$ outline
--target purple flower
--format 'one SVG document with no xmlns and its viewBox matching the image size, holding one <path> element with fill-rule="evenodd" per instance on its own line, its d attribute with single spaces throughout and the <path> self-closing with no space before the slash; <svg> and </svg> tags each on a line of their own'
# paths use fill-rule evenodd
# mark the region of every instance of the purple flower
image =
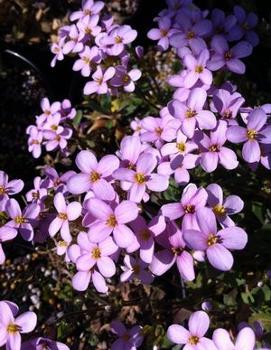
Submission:
<svg viewBox="0 0 271 350">
<path fill-rule="evenodd" d="M 212 28 L 211 21 L 198 17 L 197 19 L 193 18 L 193 12 L 191 11 L 189 15 L 184 11 L 178 13 L 176 17 L 176 21 L 180 27 L 180 31 L 174 34 L 170 37 L 170 44 L 176 48 L 180 48 L 186 46 L 197 46 L 201 47 L 204 46 L 202 38 L 206 36 L 211 32 Z"/>
<path fill-rule="evenodd" d="M 146 221 L 143 217 L 139 215 L 136 220 L 130 223 L 130 225 L 135 234 L 136 238 L 134 244 L 127 248 L 127 253 L 133 252 L 139 249 L 140 259 L 147 264 L 151 263 L 153 257 L 155 244 L 154 241 L 154 237 L 162 232 L 165 228 L 165 221 L 163 217 L 154 217 L 151 222 L 147 225 Z"/>
<path fill-rule="evenodd" d="M 216 218 L 213 212 L 207 208 L 203 208 L 197 212 L 197 219 L 200 230 L 184 230 L 184 238 L 187 244 L 193 249 L 206 251 L 207 257 L 212 266 L 223 271 L 227 271 L 231 269 L 233 264 L 233 257 L 230 250 L 241 250 L 247 245 L 247 235 L 244 230 L 236 226 L 228 227 L 218 231 L 217 230 Z"/>
<path fill-rule="evenodd" d="M 0 211 L 5 211 L 5 207 L 9 197 L 18 193 L 21 192 L 24 186 L 24 182 L 21 180 L 13 180 L 9 181 L 8 176 L 4 171 L 0 171 Z"/>
<path fill-rule="evenodd" d="M 180 119 L 182 122 L 181 127 L 181 131 L 189 138 L 193 138 L 196 126 L 200 129 L 206 129 L 208 130 L 216 128 L 216 117 L 211 111 L 207 110 L 202 110 L 207 98 L 207 94 L 205 90 L 201 88 L 194 88 L 190 93 L 186 104 L 176 100 L 171 101 L 168 106 L 170 113 L 176 118 Z"/>
<path fill-rule="evenodd" d="M 62 132 L 58 134 L 56 131 L 44 131 L 44 136 L 47 140 L 45 143 L 47 152 L 48 151 L 52 151 L 58 148 L 58 147 L 62 150 L 64 150 L 67 146 L 68 142 L 66 141 L 71 138 L 73 131 L 72 133 L 72 129 L 68 128 L 64 128 Z"/>
<path fill-rule="evenodd" d="M 183 84 L 185 88 L 190 88 L 192 87 L 200 80 L 203 84 L 210 85 L 212 84 L 212 74 L 206 67 L 206 65 L 210 57 L 210 55 L 208 49 L 204 49 L 200 54 L 198 58 L 196 59 L 193 55 L 189 54 L 184 57 L 184 63 L 185 65 L 188 69 L 189 70 L 184 79 L 184 80 Z"/>
<path fill-rule="evenodd" d="M 153 142 L 158 149 L 165 141 L 169 142 L 176 138 L 176 133 L 179 126 L 179 121 L 178 121 L 168 114 L 161 117 L 162 118 L 153 117 L 149 116 L 144 118 L 141 123 L 142 130 L 141 135 L 141 141 L 146 142 Z"/>
<path fill-rule="evenodd" d="M 212 71 L 216 71 L 224 67 L 233 72 L 239 74 L 245 74 L 245 64 L 239 59 L 249 56 L 252 52 L 252 46 L 248 42 L 244 41 L 237 43 L 234 47 L 230 48 L 229 47 L 228 43 L 224 37 L 218 35 L 213 38 L 211 44 L 212 49 L 215 52 L 211 59 L 206 66 Z"/>
<path fill-rule="evenodd" d="M 82 9 L 79 10 L 74 12 L 70 15 L 70 20 L 73 21 L 79 20 L 87 16 L 90 16 L 95 15 L 100 13 L 104 6 L 105 5 L 103 1 L 85 0 L 83 1 L 82 2 Z"/>
<path fill-rule="evenodd" d="M 238 6 L 234 6 L 234 14 L 237 20 L 237 22 L 233 28 L 229 31 L 228 40 L 233 41 L 237 41 L 243 38 L 249 42 L 252 46 L 254 46 L 258 45 L 259 41 L 259 37 L 258 36 L 253 29 L 257 25 L 258 21 L 258 18 L 256 14 L 252 12 L 246 14 L 245 10 L 240 6 L 236 5 Z"/>
<path fill-rule="evenodd" d="M 61 175 L 59 175 L 55 169 L 56 168 L 50 167 L 46 167 L 44 171 L 45 174 L 48 178 L 48 186 L 46 180 L 46 187 L 48 188 L 52 188 L 56 191 L 58 191 L 64 193 L 66 192 L 66 185 L 68 181 L 72 176 L 76 174 L 75 171 L 68 171 Z"/>
<path fill-rule="evenodd" d="M 171 203 L 163 205 L 161 209 L 162 215 L 172 220 L 175 220 L 182 217 L 183 218 L 182 223 L 182 229 L 184 230 L 190 228 L 196 228 L 198 227 L 197 223 L 196 214 L 199 209 L 205 207 L 207 200 L 207 194 L 206 190 L 202 188 L 197 188 L 196 184 L 188 184 L 183 191 L 180 203 Z"/>
<path fill-rule="evenodd" d="M 92 76 L 93 80 L 87 83 L 84 88 L 84 93 L 85 95 L 89 95 L 94 93 L 101 94 L 105 94 L 108 92 L 109 88 L 107 82 L 114 76 L 115 72 L 115 68 L 111 67 L 107 68 L 104 72 L 100 66 L 98 66 L 96 71 L 95 72 Z"/>
<path fill-rule="evenodd" d="M 81 52 L 84 48 L 84 46 L 82 42 L 81 43 L 80 33 L 76 25 L 71 25 L 69 29 L 68 39 L 65 43 L 62 50 L 64 54 L 75 53 Z"/>
<path fill-rule="evenodd" d="M 34 126 L 29 129 L 29 136 L 30 134 L 28 141 L 28 151 L 31 152 L 34 158 L 39 158 L 41 154 L 41 145 L 43 140 L 43 136 L 42 132 L 39 131 L 37 127 Z"/>
<path fill-rule="evenodd" d="M 136 350 L 141 345 L 143 341 L 142 328 L 138 326 L 134 326 L 128 330 L 120 321 L 116 320 L 112 322 L 111 323 L 111 328 L 112 332 L 116 334 L 119 338 L 112 344 L 111 349 L 112 350 Z"/>
<path fill-rule="evenodd" d="M 234 345 L 233 341 L 231 339 L 230 334 L 225 329 L 219 328 L 215 330 L 212 337 L 213 341 L 217 347 L 218 350 L 251 350 L 255 349 L 255 345 L 256 341 L 254 332 L 253 331 L 250 327 L 246 327 L 239 331 Z"/>
<path fill-rule="evenodd" d="M 41 177 L 35 177 L 34 182 L 34 189 L 31 190 L 26 193 L 26 198 L 28 202 L 32 202 L 36 203 L 40 205 L 45 199 L 47 196 L 47 189 L 45 188 L 45 184 L 44 180 L 41 179 Z"/>
<path fill-rule="evenodd" d="M 129 44 L 133 41 L 134 41 L 137 36 L 137 31 L 132 29 L 129 25 L 123 25 L 121 26 L 116 26 L 108 35 L 105 39 L 105 44 L 110 46 L 107 50 L 108 55 L 113 56 L 118 56 L 124 51 L 125 45 Z"/>
<path fill-rule="evenodd" d="M 0 347 L 6 344 L 6 349 L 13 350 L 21 350 L 21 334 L 28 333 L 34 330 L 36 326 L 37 320 L 37 315 L 33 312 L 26 312 L 18 316 L 17 317 L 18 309 L 17 304 L 9 303 L 4 301 L 0 301 L 0 335 L 1 333 L 0 342 Z"/>
<path fill-rule="evenodd" d="M 41 108 L 43 112 L 40 117 L 45 121 L 49 116 L 52 116 L 56 114 L 60 111 L 61 107 L 61 106 L 60 102 L 55 102 L 51 104 L 48 98 L 43 98 L 41 101 Z"/>
<path fill-rule="evenodd" d="M 154 40 L 158 40 L 158 46 L 159 46 L 165 51 L 168 49 L 169 45 L 169 39 L 176 31 L 175 29 L 171 29 L 171 22 L 170 18 L 166 17 L 163 17 L 159 18 L 158 23 L 159 28 L 151 29 L 148 33 L 147 35 L 149 39 Z"/>
<path fill-rule="evenodd" d="M 73 66 L 73 70 L 76 71 L 81 71 L 82 76 L 86 77 L 90 76 L 90 75 L 92 71 L 100 61 L 101 59 L 100 57 L 98 47 L 94 46 L 90 48 L 86 46 L 83 52 L 79 54 L 80 58 L 76 60 Z"/>
<path fill-rule="evenodd" d="M 163 249 L 156 252 L 151 263 L 150 268 L 151 272 L 158 276 L 160 276 L 167 271 L 176 263 L 179 272 L 182 279 L 186 281 L 192 281 L 195 277 L 193 257 L 186 249 L 186 245 L 183 239 L 183 235 L 182 233 L 173 222 L 168 222 L 165 232 L 158 236 L 157 237 L 157 243 L 163 247 Z"/>
<path fill-rule="evenodd" d="M 236 155 L 232 150 L 224 146 L 226 140 L 227 122 L 220 120 L 217 125 L 216 129 L 210 133 L 210 138 L 205 133 L 199 142 L 200 156 L 200 163 L 203 169 L 207 172 L 213 172 L 217 167 L 220 163 L 225 169 L 231 170 L 237 167 L 238 163 Z"/>
<path fill-rule="evenodd" d="M 213 28 L 213 33 L 215 34 L 219 34 L 226 35 L 233 27 L 236 23 L 236 17 L 232 14 L 227 16 L 226 17 L 225 12 L 219 9 L 216 8 L 212 10 L 211 17 Z"/>
<path fill-rule="evenodd" d="M 124 87 L 124 91 L 128 92 L 132 92 L 135 90 L 135 86 L 134 82 L 141 78 L 141 71 L 137 69 L 133 69 L 128 72 L 127 71 L 125 67 L 121 66 L 117 66 L 116 69 L 116 73 L 115 75 L 110 82 L 110 84 L 114 87 L 119 87 L 123 86 Z"/>
<path fill-rule="evenodd" d="M 39 215 L 40 209 L 39 205 L 33 203 L 26 206 L 22 213 L 19 203 L 14 199 L 9 199 L 6 205 L 6 209 L 9 216 L 12 220 L 8 221 L 6 224 L 6 226 L 14 228 L 18 230 L 18 231 L 26 241 L 30 241 L 34 238 L 33 226 L 36 222 L 35 221 Z"/>
<path fill-rule="evenodd" d="M 57 42 L 53 43 L 51 46 L 51 52 L 55 55 L 50 64 L 51 67 L 54 68 L 56 64 L 57 61 L 60 61 L 64 60 L 63 48 L 65 39 L 58 38 Z"/>
<path fill-rule="evenodd" d="M 136 259 L 129 255 L 124 256 L 124 266 L 121 267 L 123 271 L 120 277 L 121 282 L 125 282 L 130 281 L 134 279 L 141 281 L 141 283 L 146 284 L 150 284 L 152 283 L 154 278 L 152 274 L 148 268 L 148 264 L 140 259 L 138 258 Z"/>
<path fill-rule="evenodd" d="M 238 126 L 232 126 L 228 129 L 227 134 L 227 138 L 230 142 L 237 143 L 245 142 L 242 149 L 242 155 L 245 161 L 249 163 L 259 162 L 261 156 L 260 143 L 265 144 L 271 144 L 271 127 L 269 124 L 266 127 L 267 117 L 263 109 L 259 108 L 255 108 L 248 116 L 248 122 L 246 128 Z"/>
<path fill-rule="evenodd" d="M 188 171 L 190 169 L 192 169 L 196 167 L 199 157 L 199 155 L 193 154 L 188 154 L 184 155 L 178 155 L 168 162 L 164 162 L 160 163 L 157 169 L 158 174 L 169 176 L 173 174 L 174 174 L 174 178 L 176 182 L 177 183 L 183 185 L 187 184 L 190 180 L 190 175 Z"/>
<path fill-rule="evenodd" d="M 217 350 L 216 347 L 212 341 L 204 336 L 209 328 L 210 321 L 208 315 L 203 311 L 198 311 L 191 314 L 188 323 L 188 330 L 182 326 L 175 324 L 171 325 L 167 331 L 167 336 L 170 341 L 176 344 L 180 344 L 181 345 L 185 344 L 184 349 L 187 350 L 197 350 L 204 349 L 213 350 Z"/>
<path fill-rule="evenodd" d="M 240 109 L 240 108 L 245 101 L 245 100 L 240 94 L 236 92 L 232 93 L 224 89 L 218 89 L 214 94 L 212 100 L 212 111 L 217 112 L 221 115 L 220 116 L 230 124 L 232 119 L 235 119 Z"/>
<path fill-rule="evenodd" d="M 94 199 L 90 198 L 88 202 L 88 210 L 96 219 L 93 224 L 89 227 L 89 237 L 92 242 L 101 242 L 105 239 L 112 233 L 115 241 L 117 245 L 121 248 L 126 248 L 130 246 L 135 239 L 135 235 L 132 231 L 126 224 L 136 219 L 138 215 L 139 210 L 136 204 L 132 202 L 127 200 L 123 201 L 119 204 L 113 209 L 106 203 L 98 199 Z"/>
<path fill-rule="evenodd" d="M 81 170 L 81 173 L 73 176 L 68 180 L 67 186 L 69 191 L 74 194 L 80 194 L 92 190 L 98 198 L 105 200 L 113 200 L 116 194 L 112 186 L 109 182 L 109 179 L 112 174 L 119 166 L 119 161 L 117 157 L 113 155 L 109 155 L 105 156 L 98 162 L 95 156 L 92 152 L 88 151 L 81 151 L 76 158 L 76 163 L 77 167 Z"/>
<path fill-rule="evenodd" d="M 2 226 L 1 228 L 0 226 L 0 265 L 4 263 L 5 261 L 5 254 L 3 250 L 2 245 L 1 243 L 14 239 L 17 235 L 17 230 L 14 228 L 6 226 Z"/>
<path fill-rule="evenodd" d="M 100 19 L 98 15 L 94 15 L 90 16 L 87 16 L 82 19 L 77 23 L 77 27 L 79 30 L 79 40 L 82 41 L 86 42 L 92 38 L 92 37 L 96 37 L 101 31 L 101 28 L 98 24 L 99 20 Z"/>
<path fill-rule="evenodd" d="M 69 350 L 69 346 L 68 348 L 65 344 L 55 341 L 51 340 L 51 339 L 39 337 L 29 341 L 23 343 L 22 346 L 21 350 L 65 350 Z"/>
<path fill-rule="evenodd" d="M 118 249 L 117 245 L 114 242 L 111 237 L 108 237 L 103 241 L 99 243 L 91 243 L 87 235 L 84 235 L 84 246 L 81 255 L 77 258 L 76 262 L 76 266 L 77 270 L 82 271 L 89 271 L 95 269 L 99 272 L 102 277 L 108 278 L 113 276 L 116 272 L 116 268 L 114 262 L 110 256 L 114 254 Z M 81 242 L 82 244 L 82 237 Z"/>
<path fill-rule="evenodd" d="M 229 216 L 238 213 L 243 210 L 244 203 L 239 196 L 233 195 L 228 196 L 224 201 L 223 198 L 223 192 L 221 187 L 214 183 L 207 186 L 206 190 L 208 194 L 208 198 L 207 203 L 212 209 L 219 223 L 224 227 L 235 226 L 234 222 L 232 220 Z"/>
<path fill-rule="evenodd" d="M 162 156 L 165 156 L 170 155 L 176 156 L 180 154 L 185 155 L 197 149 L 198 148 L 196 144 L 192 141 L 188 140 L 187 136 L 186 136 L 179 130 L 177 134 L 176 142 L 166 143 L 166 144 L 162 146 L 161 151 Z"/>
<path fill-rule="evenodd" d="M 70 120 L 74 119 L 76 115 L 76 111 L 75 108 L 72 107 L 70 100 L 66 99 L 62 101 L 61 106 L 60 115 L 61 113 L 61 121 L 68 120 L 66 119 Z"/>
<path fill-rule="evenodd" d="M 165 175 L 154 174 L 153 171 L 157 165 L 157 161 L 153 155 L 149 153 L 142 153 L 139 157 L 134 170 L 131 169 L 121 168 L 115 171 L 113 175 L 117 179 L 129 182 L 131 185 L 128 196 L 129 200 L 136 202 L 141 202 L 144 196 L 147 189 L 152 191 L 161 192 L 167 189 L 168 185 L 168 177 L 164 176 Z"/>
<path fill-rule="evenodd" d="M 55 236 L 58 231 L 60 230 L 61 237 L 66 241 L 69 242 L 72 240 L 71 234 L 70 233 L 69 222 L 77 219 L 81 214 L 82 209 L 81 204 L 75 201 L 70 203 L 67 205 L 64 197 L 62 193 L 57 193 L 54 198 L 54 205 L 58 213 L 54 220 L 51 223 L 49 227 L 49 233 L 51 237 Z"/>
</svg>

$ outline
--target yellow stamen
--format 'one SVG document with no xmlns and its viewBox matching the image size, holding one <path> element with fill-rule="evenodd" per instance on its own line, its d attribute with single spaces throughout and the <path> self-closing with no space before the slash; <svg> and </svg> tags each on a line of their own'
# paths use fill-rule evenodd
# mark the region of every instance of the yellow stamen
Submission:
<svg viewBox="0 0 271 350">
<path fill-rule="evenodd" d="M 67 220 L 68 218 L 67 214 L 65 213 L 60 213 L 58 214 L 58 218 L 60 218 L 62 220 Z"/>
<path fill-rule="evenodd" d="M 0 195 L 4 195 L 6 192 L 5 188 L 2 186 L 0 186 Z"/>
<path fill-rule="evenodd" d="M 7 332 L 10 333 L 14 334 L 15 333 L 19 332 L 21 329 L 21 327 L 15 324 L 9 324 L 7 328 Z"/>
<path fill-rule="evenodd" d="M 250 129 L 248 130 L 247 131 L 247 136 L 249 140 L 254 140 L 256 138 L 257 132 L 256 130 Z"/>
<path fill-rule="evenodd" d="M 198 73 L 202 73 L 204 69 L 203 66 L 199 65 L 195 67 L 195 72 Z"/>
<path fill-rule="evenodd" d="M 22 224 L 26 223 L 26 219 L 22 216 L 16 216 L 14 220 L 16 224 Z"/>
<path fill-rule="evenodd" d="M 142 173 L 136 173 L 135 178 L 135 179 L 138 184 L 142 184 L 146 182 L 146 179 L 144 174 Z"/>
<path fill-rule="evenodd" d="M 192 110 L 192 109 L 189 108 L 185 113 L 185 117 L 187 118 L 191 118 L 196 116 L 197 114 L 197 112 Z"/>
<path fill-rule="evenodd" d="M 185 207 L 184 205 L 184 210 L 186 214 L 193 213 L 195 212 L 195 206 L 193 205 L 186 205 Z"/>
<path fill-rule="evenodd" d="M 194 38 L 195 37 L 195 33 L 191 31 L 189 31 L 186 36 L 187 39 L 190 40 Z"/>
<path fill-rule="evenodd" d="M 91 182 L 95 182 L 99 180 L 101 177 L 101 175 L 95 171 L 92 171 L 90 175 L 90 178 Z"/>
<path fill-rule="evenodd" d="M 186 148 L 186 144 L 182 142 L 178 142 L 180 143 L 176 143 L 176 146 L 180 153 L 181 151 L 181 153 L 184 152 L 185 152 Z"/>
<path fill-rule="evenodd" d="M 111 227 L 115 227 L 117 225 L 117 221 L 115 216 L 114 215 L 110 215 L 106 222 L 106 225 Z"/>
<path fill-rule="evenodd" d="M 195 336 L 191 336 L 188 340 L 188 343 L 192 345 L 194 345 L 198 344 L 199 340 L 199 337 Z"/>
<path fill-rule="evenodd" d="M 226 209 L 221 205 L 217 204 L 217 205 L 213 207 L 213 212 L 218 215 L 222 215 L 221 216 L 225 214 L 226 213 Z"/>
<path fill-rule="evenodd" d="M 212 145 L 209 147 L 209 151 L 212 152 L 218 152 L 219 150 L 219 146 L 217 145 Z"/>
<path fill-rule="evenodd" d="M 219 237 L 213 234 L 210 234 L 208 237 L 207 242 L 208 246 L 211 246 L 217 243 L 219 243 Z"/>
<path fill-rule="evenodd" d="M 96 260 L 100 258 L 101 258 L 101 250 L 97 247 L 95 248 L 91 251 L 91 257 Z"/>
</svg>

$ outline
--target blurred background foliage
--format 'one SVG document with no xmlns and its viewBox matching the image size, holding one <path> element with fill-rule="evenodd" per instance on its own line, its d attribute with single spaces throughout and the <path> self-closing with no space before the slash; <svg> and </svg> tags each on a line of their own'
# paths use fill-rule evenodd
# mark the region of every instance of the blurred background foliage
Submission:
<svg viewBox="0 0 271 350">
<path fill-rule="evenodd" d="M 145 325 L 146 341 L 142 349 L 151 349 L 153 343 L 158 343 L 163 350 L 170 347 L 164 336 L 169 321 L 181 322 L 194 310 L 200 309 L 202 301 L 212 301 L 211 314 L 214 326 L 222 326 L 232 331 L 242 321 L 253 323 L 257 320 L 261 321 L 266 331 L 265 340 L 271 344 L 271 250 L 271 178 L 267 171 L 260 169 L 253 173 L 244 164 L 235 171 L 227 172 L 221 169 L 210 175 L 198 170 L 192 171 L 192 181 L 203 186 L 215 181 L 222 186 L 226 194 L 239 194 L 246 203 L 243 213 L 238 217 L 238 224 L 246 229 L 249 234 L 249 244 L 243 252 L 235 254 L 236 261 L 234 270 L 224 274 L 211 269 L 210 265 L 198 264 L 198 277 L 193 283 L 181 284 L 177 273 L 174 269 L 156 280 L 150 288 L 136 283 L 120 285 L 116 279 L 112 281 L 112 293 L 107 296 L 100 296 L 91 289 L 84 295 L 73 291 L 70 285 L 72 273 L 47 245 L 34 248 L 19 239 L 7 245 L 10 259 L 0 269 L 0 299 L 10 299 L 38 311 L 40 328 L 36 331 L 67 342 L 73 350 L 94 349 L 107 349 L 110 339 L 108 323 L 115 317 L 120 316 L 128 323 L 138 322 Z M 71 72 L 72 58 L 59 63 L 55 69 L 50 68 L 51 55 L 49 51 L 49 44 L 55 37 L 58 28 L 67 22 L 67 13 L 80 6 L 79 0 L 53 0 L 49 1 L 17 0 L 0 0 L 0 150 L 0 169 L 4 170 L 13 178 L 22 178 L 26 183 L 26 189 L 30 189 L 34 175 L 39 175 L 39 165 L 56 163 L 57 156 L 46 156 L 44 160 L 33 160 L 27 150 L 26 127 L 34 121 L 35 114 L 39 114 L 40 99 L 46 95 L 53 101 L 69 98 L 77 109 L 77 116 L 73 124 L 75 135 L 80 135 L 80 140 L 74 139 L 74 150 L 89 147 L 99 155 L 115 152 L 124 134 L 130 133 L 129 125 L 132 119 L 158 114 L 160 108 L 169 101 L 172 92 L 166 82 L 166 77 L 181 68 L 172 52 L 158 53 L 146 37 L 146 33 L 153 25 L 152 20 L 165 5 L 164 0 L 106 0 L 110 12 L 122 22 L 131 24 L 139 33 L 136 44 L 144 46 L 146 56 L 136 63 L 144 73 L 135 93 L 116 98 L 102 97 L 82 100 L 82 88 L 84 81 L 79 74 Z M 271 102 L 271 69 L 270 40 L 271 2 L 263 1 L 203 0 L 195 2 L 202 8 L 212 9 L 216 7 L 229 11 L 237 4 L 257 13 L 260 19 L 258 29 L 261 41 L 247 60 L 247 73 L 241 77 L 230 76 L 238 85 L 238 90 L 245 96 L 248 106 Z M 161 201 L 179 200 L 180 189 L 172 185 L 167 192 L 153 199 L 154 206 L 145 210 L 157 211 Z M 59 170 L 65 170 L 70 164 L 67 159 L 56 165 Z"/>
</svg>

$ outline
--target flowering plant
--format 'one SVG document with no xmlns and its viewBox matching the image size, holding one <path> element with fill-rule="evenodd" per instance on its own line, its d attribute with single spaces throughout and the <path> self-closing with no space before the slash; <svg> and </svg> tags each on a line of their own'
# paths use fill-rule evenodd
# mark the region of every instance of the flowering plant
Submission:
<svg viewBox="0 0 271 350">
<path fill-rule="evenodd" d="M 167 6 L 155 19 L 155 28 L 148 31 L 148 38 L 157 42 L 157 50 L 164 51 L 171 49 L 180 69 L 167 77 L 167 82 L 173 89 L 164 105 L 151 101 L 152 93 L 144 95 L 144 73 L 136 65 L 144 55 L 142 47 L 130 48 L 138 33 L 128 25 L 120 25 L 104 12 L 103 1 L 84 0 L 80 9 L 70 15 L 71 24 L 60 28 L 57 42 L 52 44 L 51 50 L 55 55 L 52 66 L 69 54 L 74 58 L 73 71 L 79 71 L 86 79 L 84 90 L 86 108 L 74 108 L 69 100 L 50 103 L 47 97 L 41 101 L 42 113 L 36 117 L 36 124 L 27 128 L 29 152 L 37 159 L 42 156 L 42 146 L 53 155 L 41 169 L 41 174 L 34 179 L 34 187 L 26 193 L 25 203 L 11 197 L 22 191 L 24 185 L 21 180 L 10 180 L 3 170 L 0 174 L 1 227 L 0 232 L 0 263 L 5 264 L 6 257 L 5 248 L 6 242 L 18 239 L 34 243 L 38 251 L 61 257 L 56 260 L 66 268 L 65 284 L 69 286 L 72 297 L 66 301 L 78 305 L 75 314 L 91 316 L 90 300 L 94 307 L 93 312 L 102 312 L 105 325 L 100 331 L 111 329 L 113 335 L 111 345 L 107 341 L 104 348 L 134 350 L 138 348 L 159 349 L 179 349 L 181 345 L 186 350 L 250 350 L 267 348 L 269 342 L 265 339 L 263 310 L 269 312 L 264 305 L 258 314 L 255 309 L 244 309 L 241 316 L 232 298 L 242 289 L 241 296 L 244 306 L 256 293 L 236 271 L 246 257 L 245 253 L 251 238 L 246 200 L 251 194 L 244 191 L 244 186 L 250 189 L 259 182 L 257 178 L 271 170 L 271 104 L 250 105 L 230 78 L 246 73 L 245 59 L 260 42 L 254 28 L 257 24 L 257 16 L 236 5 L 230 15 L 216 8 L 210 12 L 202 10 L 189 0 L 166 0 Z M 40 334 L 34 338 L 21 340 L 21 334 L 32 332 L 37 324 L 37 315 L 31 310 L 17 316 L 19 306 L 3 298 L 0 304 L 0 345 L 9 350 L 30 349 L 69 349 L 67 345 Z M 92 146 L 88 136 L 97 126 L 98 117 L 91 123 L 85 110 L 92 106 L 110 104 L 110 112 L 117 118 L 130 118 L 138 107 L 137 93 L 149 108 L 148 113 L 132 120 L 129 134 L 122 137 L 117 149 L 112 152 L 96 150 Z M 271 300 L 266 274 L 263 288 L 265 301 Z M 224 289 L 223 282 L 229 278 L 234 285 L 232 290 Z M 242 320 L 237 333 L 234 324 L 231 320 Z M 223 325 L 219 312 L 229 314 Z M 251 183 L 245 183 L 245 176 L 249 171 Z M 253 276 L 257 274 L 256 269 L 245 272 Z M 98 341 L 90 346 L 103 346 Z M 219 296 L 213 299 L 212 290 Z M 210 330 L 210 317 L 214 324 Z"/>
</svg>

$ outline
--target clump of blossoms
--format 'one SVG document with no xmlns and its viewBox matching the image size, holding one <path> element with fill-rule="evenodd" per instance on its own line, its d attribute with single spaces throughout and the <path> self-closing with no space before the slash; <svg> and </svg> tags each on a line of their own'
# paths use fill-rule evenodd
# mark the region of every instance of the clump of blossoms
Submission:
<svg viewBox="0 0 271 350">
<path fill-rule="evenodd" d="M 44 146 L 47 152 L 58 150 L 64 153 L 67 149 L 68 141 L 72 136 L 73 132 L 71 128 L 68 124 L 68 121 L 74 119 L 76 111 L 71 105 L 70 101 L 66 99 L 61 102 L 56 102 L 50 103 L 49 98 L 44 98 L 41 102 L 42 115 L 36 116 L 36 121 L 35 125 L 30 125 L 26 131 L 29 136 L 28 141 L 28 149 L 32 154 L 34 158 L 40 158 L 42 151 L 42 146 Z"/>
<path fill-rule="evenodd" d="M 133 280 L 142 284 L 150 284 L 176 265 L 180 285 L 196 280 L 198 265 L 209 262 L 218 271 L 228 271 L 233 268 L 235 251 L 244 249 L 249 238 L 246 232 L 236 224 L 232 216 L 242 211 L 244 204 L 241 198 L 235 195 L 224 196 L 223 189 L 216 183 L 200 186 L 193 170 L 199 168 L 207 174 L 222 168 L 234 172 L 240 165 L 240 153 L 235 144 L 243 143 L 242 156 L 252 169 L 261 164 L 269 170 L 271 161 L 270 105 L 244 108 L 245 100 L 230 81 L 225 81 L 220 87 L 214 84 L 217 72 L 226 70 L 236 74 L 244 74 L 245 66 L 241 59 L 250 55 L 258 40 L 253 30 L 257 20 L 253 14 L 247 14 L 238 6 L 234 8 L 234 14 L 228 15 L 216 8 L 209 17 L 189 0 L 167 0 L 168 8 L 162 11 L 156 19 L 159 28 L 152 29 L 148 35 L 164 50 L 173 47 L 184 68 L 179 74 L 169 77 L 168 83 L 176 89 L 170 102 L 155 116 L 148 116 L 132 122 L 133 135 L 123 137 L 117 154 L 109 154 L 99 158 L 90 150 L 81 150 L 75 158 L 76 170 L 58 174 L 54 168 L 45 168 L 42 176 L 34 179 L 34 188 L 26 194 L 28 205 L 22 210 L 17 201 L 9 196 L 20 191 L 21 183 L 14 188 L 6 179 L 2 181 L 2 203 L 5 219 L 0 231 L 1 242 L 13 239 L 19 232 L 26 241 L 45 242 L 50 235 L 54 241 L 56 253 L 61 255 L 73 273 L 71 282 L 74 289 L 83 292 L 93 287 L 100 293 L 107 294 L 116 279 L 123 283 Z M 126 46 L 136 38 L 136 32 L 126 25 L 116 25 L 111 18 L 102 17 L 103 2 L 89 0 L 82 3 L 82 8 L 70 15 L 73 24 L 59 29 L 59 43 L 52 45 L 52 51 L 57 54 L 53 63 L 69 53 L 79 55 L 73 70 L 80 70 L 83 76 L 92 77 L 85 87 L 85 94 L 115 94 L 121 86 L 126 91 L 134 91 L 134 83 L 140 76 L 140 71 L 128 68 L 129 58 Z M 188 328 L 175 324 L 170 326 L 166 335 L 173 344 L 184 345 L 184 349 L 251 350 L 255 349 L 255 335 L 250 327 L 241 329 L 235 341 L 224 328 L 215 330 L 212 338 L 208 337 L 209 317 L 205 311 L 198 311 L 189 316 Z M 39 157 L 41 144 L 45 143 L 47 151 L 59 148 L 66 151 L 67 142 L 63 134 L 71 129 L 59 124 L 74 117 L 75 112 L 67 102 L 65 109 L 59 102 L 51 104 L 45 98 L 42 102 L 43 114 L 37 118 L 37 126 L 29 127 L 31 151 L 35 157 Z M 111 323 L 112 330 L 118 337 L 111 348 L 133 350 L 142 345 L 144 332 L 139 326 L 128 328 L 118 321 Z M 166 202 L 163 196 L 174 182 L 178 191 L 178 199 Z M 50 341 L 39 337 L 29 347 L 51 347 Z M 5 328 L 3 344 L 10 340 L 19 329 L 9 338 L 9 324 L 2 322 Z M 64 143 L 56 143 L 56 136 Z M 6 260 L 2 252 L 1 263 Z"/>
<path fill-rule="evenodd" d="M 70 24 L 59 29 L 57 42 L 52 44 L 51 49 L 55 56 L 51 64 L 53 68 L 57 61 L 63 60 L 65 55 L 73 55 L 76 59 L 73 66 L 73 70 L 80 72 L 82 76 L 89 80 L 85 85 L 84 90 L 84 95 L 99 94 L 116 94 L 121 91 L 130 92 L 134 91 L 135 87 L 134 82 L 138 80 L 141 76 L 141 72 L 137 69 L 132 67 L 131 56 L 129 52 L 129 46 L 137 38 L 137 32 L 128 25 L 120 25 L 115 22 L 112 16 L 105 14 L 103 10 L 105 5 L 103 1 L 94 1 L 82 1 L 81 10 L 73 12 L 70 16 Z"/>
<path fill-rule="evenodd" d="M 68 350 L 69 348 L 62 343 L 53 341 L 53 340 L 45 338 L 39 338 L 35 339 L 22 343 L 22 335 L 32 332 L 35 328 L 37 323 L 37 316 L 34 312 L 28 311 L 23 313 L 19 313 L 19 307 L 14 303 L 10 301 L 2 300 L 0 303 L 0 347 L 5 346 L 7 350 L 21 350 L 19 349 L 32 350 L 44 349 L 53 350 Z"/>
</svg>

